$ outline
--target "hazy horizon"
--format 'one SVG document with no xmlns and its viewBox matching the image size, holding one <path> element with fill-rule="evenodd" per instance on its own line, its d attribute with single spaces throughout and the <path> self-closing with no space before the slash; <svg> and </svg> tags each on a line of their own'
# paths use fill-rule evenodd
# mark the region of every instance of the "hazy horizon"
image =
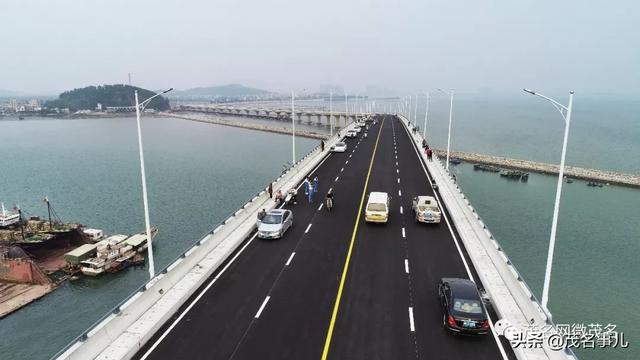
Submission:
<svg viewBox="0 0 640 360">
<path fill-rule="evenodd" d="M 205 87 L 235 83 L 278 92 L 320 88 L 329 84 L 346 88 L 347 93 L 363 93 L 371 86 L 399 93 L 412 93 L 440 88 L 455 88 L 458 93 L 512 94 L 527 86 L 548 93 L 564 94 L 571 89 L 583 94 L 621 94 L 636 96 L 640 93 L 640 49 L 637 45 L 639 3 L 625 0 L 614 5 L 603 1 L 585 3 L 574 0 L 559 3 L 550 1 L 486 1 L 461 4 L 432 1 L 402 1 L 389 4 L 381 1 L 345 3 L 333 0 L 313 3 L 278 0 L 210 3 L 205 1 L 130 2 L 114 1 L 81 2 L 66 0 L 52 2 L 40 1 L 8 2 L 0 15 L 0 29 L 3 34 L 3 54 L 0 58 L 0 88 L 25 94 L 54 95 L 66 90 L 92 85 L 127 83 L 128 72 L 132 74 L 132 84 L 148 89 Z"/>
</svg>

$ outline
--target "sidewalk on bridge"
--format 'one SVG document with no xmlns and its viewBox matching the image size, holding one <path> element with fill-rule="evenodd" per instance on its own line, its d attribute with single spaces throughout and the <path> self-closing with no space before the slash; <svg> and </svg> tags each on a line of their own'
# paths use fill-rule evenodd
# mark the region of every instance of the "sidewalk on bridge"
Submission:
<svg viewBox="0 0 640 360">
<path fill-rule="evenodd" d="M 454 180 L 434 153 L 434 161 L 428 161 L 426 154 L 420 150 L 423 138 L 419 133 L 412 134 L 409 130 L 411 126 L 406 118 L 399 116 L 405 126 L 407 133 L 412 139 L 430 174 L 438 186 L 439 191 L 442 198 L 478 275 L 484 287 L 499 318 L 508 320 L 517 329 L 525 330 L 529 325 L 535 325 L 541 327 L 554 324 L 547 317 L 530 290 L 502 249 Z M 574 359 L 574 356 L 563 351 L 555 351 L 543 345 L 543 348 L 512 348 L 518 359 L 540 360 L 545 359 Z"/>
<path fill-rule="evenodd" d="M 60 359 L 131 359 L 180 308 L 235 251 L 255 231 L 257 214 L 263 208 L 272 209 L 276 204 L 263 190 L 215 229 L 195 244 L 173 263 L 146 284 L 142 291 L 136 293 L 122 303 L 104 318 L 89 329 L 65 349 L 54 357 Z M 275 181 L 273 189 L 289 189 L 301 183 L 308 173 L 324 159 L 330 146 L 339 141 L 337 135 L 325 142 L 325 153 L 316 148 Z M 353 123 L 345 128 L 353 127 Z"/>
</svg>

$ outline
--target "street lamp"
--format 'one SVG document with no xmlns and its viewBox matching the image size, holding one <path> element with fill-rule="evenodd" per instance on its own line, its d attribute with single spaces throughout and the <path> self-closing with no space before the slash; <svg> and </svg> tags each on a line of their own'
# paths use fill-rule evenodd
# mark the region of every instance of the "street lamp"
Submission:
<svg viewBox="0 0 640 360">
<path fill-rule="evenodd" d="M 423 135 L 423 139 L 426 139 L 426 133 L 428 114 L 430 98 L 430 94 L 428 91 L 426 94 L 426 106 L 424 122 Z"/>
<path fill-rule="evenodd" d="M 544 283 L 541 303 L 542 307 L 547 313 L 550 316 L 547 306 L 549 293 L 550 280 L 555 244 L 561 194 L 564 174 L 565 160 L 572 110 L 574 92 L 570 90 L 569 103 L 566 107 L 558 102 L 548 97 L 525 88 L 524 91 L 528 93 L 542 98 L 550 102 L 558 110 L 565 121 L 564 137 L 558 179 L 554 208 L 550 238 L 546 266 Z"/>
<path fill-rule="evenodd" d="M 418 94 L 416 94 L 416 100 L 414 110 L 414 128 L 417 124 L 417 115 L 418 103 L 419 99 L 418 98 Z"/>
<path fill-rule="evenodd" d="M 330 88 L 330 108 L 329 115 L 330 131 L 330 135 L 332 138 L 333 134 L 333 128 L 332 111 L 332 91 Z"/>
<path fill-rule="evenodd" d="M 295 107 L 294 103 L 295 95 L 293 91 L 291 93 L 291 108 L 292 128 L 292 166 L 296 163 L 295 148 Z"/>
<path fill-rule="evenodd" d="M 344 120 L 345 128 L 348 122 L 348 96 L 345 89 L 344 93 L 345 99 L 345 122 Z"/>
<path fill-rule="evenodd" d="M 139 103 L 137 89 L 134 93 L 136 105 L 136 114 L 138 138 L 141 174 L 141 178 L 143 194 L 143 199 L 145 222 L 145 228 L 147 237 L 149 261 L 149 271 L 150 279 L 152 279 L 155 275 L 153 252 L 151 229 L 150 225 L 148 203 L 145 167 L 144 163 L 143 146 L 141 133 L 140 114 L 150 102 L 152 100 L 157 97 L 174 90 L 171 88 L 162 92 L 152 96 L 141 103 Z"/>
<path fill-rule="evenodd" d="M 447 148 L 446 163 L 445 167 L 448 172 L 449 167 L 450 149 L 451 130 L 452 122 L 452 115 L 453 103 L 454 91 L 452 88 L 450 91 L 450 107 L 449 120 L 448 129 Z M 438 89 L 438 92 L 439 91 L 446 94 L 442 89 Z"/>
</svg>

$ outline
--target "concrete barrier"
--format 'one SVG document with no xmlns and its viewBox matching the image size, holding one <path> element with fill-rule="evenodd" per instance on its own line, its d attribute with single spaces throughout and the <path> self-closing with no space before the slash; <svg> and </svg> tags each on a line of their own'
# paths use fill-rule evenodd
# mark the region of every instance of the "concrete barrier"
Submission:
<svg viewBox="0 0 640 360">
<path fill-rule="evenodd" d="M 428 161 L 425 153 L 417 150 L 437 184 L 441 199 L 445 204 L 451 219 L 466 249 L 470 259 L 499 318 L 508 320 L 512 325 L 519 329 L 524 330 L 530 325 L 535 325 L 541 327 L 553 324 L 541 308 L 537 300 L 515 267 L 488 229 L 450 174 L 441 163 L 439 158 L 434 154 L 433 161 Z M 575 355 L 569 351 L 553 351 L 545 345 L 541 348 L 513 348 L 514 352 L 519 359 L 547 359 L 558 360 L 575 359 Z M 415 146 L 420 150 L 423 138 L 420 134 L 411 134 L 408 121 L 405 117 L 400 116 L 408 135 L 413 141 Z"/>
<path fill-rule="evenodd" d="M 257 213 L 263 208 L 272 209 L 276 204 L 263 190 L 246 205 L 205 235 L 179 256 L 157 275 L 132 294 L 52 358 L 57 359 L 131 359 L 146 343 L 220 266 L 255 230 Z M 285 190 L 297 186 L 323 159 L 327 153 L 315 148 L 278 180 L 272 188 Z M 327 149 L 340 139 L 335 136 L 326 142 Z"/>
</svg>

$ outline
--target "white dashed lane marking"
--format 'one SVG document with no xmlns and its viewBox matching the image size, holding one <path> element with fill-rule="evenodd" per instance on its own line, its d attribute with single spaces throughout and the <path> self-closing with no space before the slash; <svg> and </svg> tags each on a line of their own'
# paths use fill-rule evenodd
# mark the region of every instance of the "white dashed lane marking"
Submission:
<svg viewBox="0 0 640 360">
<path fill-rule="evenodd" d="M 415 327 L 413 313 L 413 307 L 409 307 L 408 310 L 409 314 L 410 326 L 410 330 L 411 332 L 415 332 Z"/>
<path fill-rule="evenodd" d="M 270 298 L 270 296 L 267 296 L 263 302 L 255 316 L 255 318 L 259 318 L 261 314 L 268 302 Z"/>
<path fill-rule="evenodd" d="M 292 260 L 295 255 L 295 252 L 292 252 L 292 253 L 288 259 L 285 265 L 285 266 L 289 266 Z"/>
</svg>

